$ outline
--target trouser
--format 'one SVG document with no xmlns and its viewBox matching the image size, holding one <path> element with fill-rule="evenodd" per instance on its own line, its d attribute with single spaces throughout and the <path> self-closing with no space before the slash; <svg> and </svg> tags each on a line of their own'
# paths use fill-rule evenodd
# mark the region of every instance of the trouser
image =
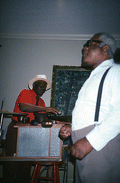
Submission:
<svg viewBox="0 0 120 183">
<path fill-rule="evenodd" d="M 75 183 L 81 183 L 79 182 L 86 183 L 120 183 L 120 135 L 119 135 L 116 137 L 107 144 L 102 150 L 98 151 L 94 150 L 94 149 L 86 156 L 81 160 L 77 159 L 76 158 L 75 171 Z M 86 136 L 86 134 L 90 132 L 94 127 L 93 125 L 83 129 L 75 131 L 72 132 L 72 136 L 73 144 L 78 140 Z"/>
<path fill-rule="evenodd" d="M 31 162 L 26 161 L 28 162 L 23 161 L 19 162 L 11 161 L 7 161 L 3 163 L 3 175 L 4 183 L 29 183 L 31 170 Z M 17 130 L 18 129 L 14 128 L 15 123 L 13 122 L 11 122 L 8 127 L 8 129 L 6 137 L 6 156 L 13 156 L 16 151 L 17 137 Z"/>
</svg>

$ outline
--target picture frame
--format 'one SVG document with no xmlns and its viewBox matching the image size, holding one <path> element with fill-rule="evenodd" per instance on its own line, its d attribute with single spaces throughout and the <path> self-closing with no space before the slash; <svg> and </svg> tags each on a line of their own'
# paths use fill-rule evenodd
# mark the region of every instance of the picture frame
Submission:
<svg viewBox="0 0 120 183">
<path fill-rule="evenodd" d="M 86 80 L 89 76 L 91 71 L 86 69 L 79 66 L 69 66 L 53 65 L 52 82 L 51 101 L 51 106 L 56 108 L 60 110 L 61 112 L 60 116 L 70 116 L 72 115 L 72 111 L 75 105 L 75 102 L 77 99 L 78 94 L 82 86 Z"/>
</svg>

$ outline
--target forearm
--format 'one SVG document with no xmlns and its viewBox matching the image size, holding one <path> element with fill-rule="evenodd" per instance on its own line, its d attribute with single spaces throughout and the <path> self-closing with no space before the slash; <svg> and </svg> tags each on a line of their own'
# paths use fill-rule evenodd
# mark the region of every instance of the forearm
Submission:
<svg viewBox="0 0 120 183">
<path fill-rule="evenodd" d="M 44 111 L 48 113 L 51 112 L 51 113 L 60 114 L 60 111 L 57 109 L 53 107 L 47 107 L 34 105 L 27 103 L 19 103 L 19 107 L 22 112 L 26 112 L 31 113 L 37 112 Z"/>
<path fill-rule="evenodd" d="M 46 111 L 46 107 L 33 105 L 28 103 L 19 103 L 19 107 L 22 112 L 27 112 L 32 113 L 42 111 Z"/>
</svg>

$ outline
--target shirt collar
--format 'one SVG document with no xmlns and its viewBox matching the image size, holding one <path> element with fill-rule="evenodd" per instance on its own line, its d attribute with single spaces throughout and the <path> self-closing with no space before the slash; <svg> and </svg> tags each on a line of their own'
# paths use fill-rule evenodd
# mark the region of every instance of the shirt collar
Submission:
<svg viewBox="0 0 120 183">
<path fill-rule="evenodd" d="M 103 71 L 110 67 L 114 65 L 114 60 L 112 59 L 114 58 L 110 59 L 104 61 L 94 69 L 91 73 L 92 74 L 94 74 L 98 72 Z"/>
<path fill-rule="evenodd" d="M 32 88 L 31 92 L 34 96 L 35 94 L 35 98 L 37 96 L 33 89 Z"/>
</svg>

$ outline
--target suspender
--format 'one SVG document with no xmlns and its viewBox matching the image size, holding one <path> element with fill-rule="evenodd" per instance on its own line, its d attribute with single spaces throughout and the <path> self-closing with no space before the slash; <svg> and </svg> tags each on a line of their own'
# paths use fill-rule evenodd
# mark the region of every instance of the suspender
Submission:
<svg viewBox="0 0 120 183">
<path fill-rule="evenodd" d="M 97 99 L 96 106 L 95 114 L 94 121 L 98 121 L 99 117 L 99 113 L 101 100 L 102 92 L 103 84 L 106 76 L 108 72 L 111 67 L 107 69 L 103 75 L 101 80 L 100 83 L 98 91 Z"/>
</svg>

